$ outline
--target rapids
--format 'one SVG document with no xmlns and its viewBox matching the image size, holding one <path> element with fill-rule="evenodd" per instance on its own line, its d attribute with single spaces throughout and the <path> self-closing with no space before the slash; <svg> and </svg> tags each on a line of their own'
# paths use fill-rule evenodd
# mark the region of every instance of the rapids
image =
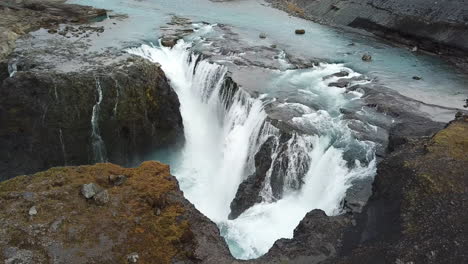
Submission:
<svg viewBox="0 0 468 264">
<path fill-rule="evenodd" d="M 222 95 L 224 80 L 227 71 L 226 67 L 201 60 L 191 52 L 189 43 L 180 41 L 173 49 L 146 45 L 128 50 L 129 53 L 135 54 L 161 64 L 181 102 L 181 112 L 184 122 L 186 142 L 179 156 L 171 161 L 172 171 L 180 182 L 186 197 L 202 212 L 218 224 L 234 256 L 243 259 L 255 258 L 267 252 L 278 238 L 291 238 L 295 227 L 308 211 L 318 208 L 331 215 L 340 213 L 341 203 L 353 179 L 364 177 L 372 177 L 375 172 L 374 145 L 369 142 L 360 142 L 351 137 L 351 132 L 339 114 L 324 109 L 317 111 L 307 108 L 303 116 L 295 121 L 302 124 L 306 122 L 320 127 L 320 134 L 311 136 L 296 134 L 288 141 L 289 150 L 286 154 L 289 166 L 286 171 L 283 198 L 278 200 L 274 199 L 270 185 L 266 184 L 262 192 L 263 202 L 255 205 L 234 220 L 228 220 L 231 202 L 235 196 L 239 184 L 252 172 L 253 158 L 259 147 L 268 137 L 279 138 L 279 130 L 266 122 L 265 105 L 272 101 L 265 93 L 256 99 L 240 88 L 227 103 Z M 334 109 L 348 100 L 342 94 L 324 85 L 316 85 L 312 82 L 305 88 L 314 96 L 329 100 L 329 108 Z M 282 81 L 292 78 L 313 79 L 316 83 L 323 82 L 322 78 L 328 74 L 333 73 L 337 66 L 332 64 L 303 72 L 300 77 L 290 73 L 281 77 Z M 342 156 L 345 151 L 350 151 L 349 146 L 363 150 L 367 163 L 363 165 L 356 159 L 350 167 Z M 301 165 L 301 156 L 306 156 L 310 163 L 303 179 L 296 172 L 296 168 Z M 274 160 L 278 157 L 279 151 L 277 148 L 273 154 Z M 302 180 L 304 185 L 298 190 L 296 184 Z"/>
<path fill-rule="evenodd" d="M 179 97 L 185 130 L 185 144 L 182 149 L 159 151 L 151 158 L 169 163 L 187 198 L 202 212 L 218 225 L 234 256 L 241 259 L 250 259 L 264 255 L 278 238 L 292 238 L 294 228 L 309 210 L 319 208 L 329 215 L 342 214 L 343 199 L 355 180 L 372 179 L 376 170 L 376 155 L 377 143 L 357 137 L 352 128 L 356 122 L 345 118 L 340 109 L 360 103 L 363 91 L 346 92 L 342 89 L 327 86 L 334 79 L 324 80 L 326 76 L 343 70 L 349 73 L 349 78 L 365 75 L 406 96 L 425 103 L 421 109 L 435 119 L 445 121 L 453 117 L 452 110 L 462 107 L 467 96 L 465 85 L 468 77 L 440 59 L 393 46 L 373 38 L 326 27 L 299 18 L 289 17 L 286 13 L 270 8 L 261 0 L 214 2 L 207 0 L 149 0 L 145 1 L 125 0 L 73 0 L 69 2 L 109 9 L 130 15 L 127 19 L 118 22 L 118 30 L 107 30 L 89 43 L 95 49 L 118 48 L 160 64 Z M 227 85 L 226 80 L 231 74 L 226 65 L 212 62 L 198 54 L 192 39 L 181 41 L 172 49 L 148 44 L 157 43 L 162 33 L 158 29 L 166 25 L 174 14 L 200 22 L 228 24 L 239 37 L 247 43 L 269 47 L 273 44 L 283 51 L 277 59 L 284 63 L 281 70 L 242 69 L 232 74 L 240 74 L 243 88 L 234 91 L 226 97 Z M 230 206 L 240 184 L 255 171 L 254 157 L 263 143 L 273 137 L 275 144 L 272 156 L 273 161 L 261 192 L 261 201 L 233 220 L 229 220 Z M 268 109 L 273 106 L 278 109 L 284 108 L 297 114 L 289 122 L 298 130 L 314 130 L 314 133 L 296 133 L 284 144 L 286 151 L 278 147 L 282 131 L 269 123 Z M 308 69 L 290 69 L 286 59 L 286 52 L 295 56 L 327 62 Z M 283 170 L 282 195 L 278 200 L 270 180 L 275 177 L 273 164 L 287 164 Z M 380 130 L 373 124 L 360 122 L 359 126 L 369 134 Z M 294 94 L 296 101 L 278 100 L 277 94 Z M 361 57 L 365 52 L 373 55 L 372 63 L 362 62 Z M 296 28 L 306 28 L 306 34 L 302 36 L 293 35 Z M 92 130 L 96 145 L 99 146 L 99 130 Z M 105 159 L 105 153 L 96 148 L 97 159 Z M 443 105 L 442 114 L 434 110 L 430 105 Z M 112 20 L 99 22 L 112 28 Z M 92 112 L 99 112 L 99 100 Z M 260 33 L 266 34 L 267 39 L 258 39 Z M 263 88 L 254 91 L 247 86 Z M 423 77 L 418 81 L 413 80 L 413 76 Z M 202 35 L 210 32 L 208 25 Z M 360 115 L 369 114 L 359 110 Z"/>
</svg>

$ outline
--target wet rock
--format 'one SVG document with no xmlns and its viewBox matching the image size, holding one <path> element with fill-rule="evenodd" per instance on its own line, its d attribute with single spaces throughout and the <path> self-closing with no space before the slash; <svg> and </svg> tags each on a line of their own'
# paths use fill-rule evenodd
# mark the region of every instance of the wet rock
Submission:
<svg viewBox="0 0 468 264">
<path fill-rule="evenodd" d="M 322 78 L 324 80 L 325 80 L 335 77 L 344 77 L 349 76 L 349 72 L 345 71 L 341 71 L 330 75 L 328 75 Z"/>
<path fill-rule="evenodd" d="M 335 82 L 329 83 L 328 86 L 331 87 L 345 88 L 348 87 L 351 81 L 352 80 L 348 79 L 342 78 Z"/>
<path fill-rule="evenodd" d="M 418 76 L 413 76 L 412 79 L 417 80 L 421 80 L 422 78 Z"/>
<path fill-rule="evenodd" d="M 42 28 L 50 29 L 50 33 L 56 33 L 56 25 L 60 23 L 65 23 L 72 20 L 78 23 L 86 23 L 98 17 L 106 15 L 106 10 L 102 9 L 97 9 L 87 6 L 71 5 L 62 3 L 61 1 L 8 1 L 1 2 L 0 9 L 0 61 L 4 60 L 14 50 L 16 39 L 29 32 Z"/>
<path fill-rule="evenodd" d="M 174 39 L 165 38 L 161 40 L 161 45 L 163 45 L 165 47 L 171 47 L 171 48 L 176 45 L 177 41 L 178 40 Z"/>
<path fill-rule="evenodd" d="M 86 199 L 90 199 L 92 198 L 102 190 L 102 187 L 94 183 L 90 183 L 82 185 L 81 192 L 81 193 Z"/>
<path fill-rule="evenodd" d="M 260 194 L 260 192 L 264 184 L 265 179 L 267 172 L 271 165 L 272 161 L 272 152 L 275 147 L 275 139 L 271 137 L 265 141 L 258 151 L 255 156 L 255 165 L 256 169 L 254 174 L 251 175 L 239 185 L 236 195 L 230 206 L 231 211 L 229 215 L 229 219 L 235 219 L 246 210 L 255 204 L 262 201 Z"/>
<path fill-rule="evenodd" d="M 362 60 L 366 62 L 370 62 L 372 60 L 372 56 L 368 54 L 364 54 L 362 57 Z"/>
<path fill-rule="evenodd" d="M 357 218 L 357 228 L 349 230 L 343 243 L 352 249 L 345 260 L 332 263 L 372 263 L 373 256 L 379 256 L 379 259 L 385 259 L 392 263 L 465 263 L 468 259 L 464 250 L 468 245 L 466 237 L 466 223 L 463 219 L 468 219 L 468 212 L 464 210 L 463 201 L 468 201 L 466 166 L 468 162 L 468 115 L 467 118 L 460 119 L 450 122 L 446 128 L 438 132 L 432 137 L 423 137 L 412 139 L 393 152 L 378 165 L 378 170 L 373 186 L 373 193 L 369 201 Z"/>
<path fill-rule="evenodd" d="M 124 184 L 127 179 L 127 176 L 123 175 L 110 175 L 109 178 L 109 182 L 115 186 L 120 186 Z"/>
<path fill-rule="evenodd" d="M 266 33 L 260 33 L 259 36 L 259 38 L 264 39 L 267 37 Z"/>
<path fill-rule="evenodd" d="M 258 263 L 322 263 L 326 260 L 337 256 L 341 246 L 340 241 L 342 241 L 344 229 L 351 223 L 345 216 L 329 217 L 321 210 L 313 210 L 308 213 L 294 230 L 294 237 L 291 239 L 281 239 L 276 242 L 267 254 L 258 259 Z"/>
<path fill-rule="evenodd" d="M 128 263 L 137 263 L 139 258 L 139 255 L 136 253 L 132 253 L 128 255 L 127 258 Z"/>
<path fill-rule="evenodd" d="M 29 209 L 28 213 L 30 216 L 34 216 L 37 215 L 38 211 L 37 213 L 37 210 L 35 206 L 33 206 Z"/>
<path fill-rule="evenodd" d="M 106 204 L 110 201 L 110 197 L 108 191 L 106 190 L 102 190 L 104 191 L 101 191 L 95 195 L 94 194 L 93 199 L 97 205 L 101 205 L 101 206 Z"/>
<path fill-rule="evenodd" d="M 16 73 L 14 78 L 6 78 L 0 85 L 0 146 L 0 159 L 12 161 L 0 164 L 0 181 L 14 176 L 35 172 L 42 169 L 68 164 L 79 165 L 97 162 L 108 161 L 127 166 L 132 166 L 142 161 L 147 154 L 157 149 L 183 141 L 183 126 L 179 108 L 179 101 L 160 67 L 137 57 L 131 62 L 123 62 L 123 65 L 98 66 L 94 71 L 82 71 L 60 72 L 36 67 L 31 69 L 22 65 L 43 65 L 27 59 L 20 62 L 23 70 Z M 99 113 L 99 128 L 102 145 L 106 155 L 96 156 L 91 138 L 93 108 L 96 104 L 98 84 L 102 90 L 103 98 Z"/>
<path fill-rule="evenodd" d="M 296 34 L 300 35 L 305 34 L 305 29 L 297 29 L 295 30 L 295 34 Z"/>
</svg>

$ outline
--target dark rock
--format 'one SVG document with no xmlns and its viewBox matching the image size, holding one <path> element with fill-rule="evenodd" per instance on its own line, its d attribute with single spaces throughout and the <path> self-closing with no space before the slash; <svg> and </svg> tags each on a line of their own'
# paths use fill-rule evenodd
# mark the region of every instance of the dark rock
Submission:
<svg viewBox="0 0 468 264">
<path fill-rule="evenodd" d="M 111 65 L 94 71 L 70 72 L 65 73 L 50 71 L 22 71 L 17 73 L 14 78 L 7 78 L 0 85 L 0 145 L 0 159 L 6 161 L 0 164 L 0 181 L 16 175 L 31 173 L 49 167 L 65 165 L 79 165 L 105 161 L 109 161 L 128 166 L 132 166 L 142 161 L 144 157 L 156 149 L 175 144 L 183 139 L 183 128 L 178 99 L 161 69 L 156 65 L 142 59 L 137 58 L 128 66 Z M 98 157 L 93 149 L 92 122 L 93 109 L 98 97 L 98 88 L 102 89 L 103 99 L 99 107 L 98 125 L 104 154 Z"/>
<path fill-rule="evenodd" d="M 345 216 L 328 217 L 322 210 L 313 210 L 307 214 L 295 229 L 293 239 L 281 239 L 276 242 L 267 254 L 258 259 L 258 263 L 322 263 L 326 260 L 337 256 L 341 247 L 340 241 L 341 241 L 344 233 L 344 229 L 351 223 Z"/>
<path fill-rule="evenodd" d="M 444 129 L 431 138 L 423 137 L 411 140 L 392 153 L 379 164 L 377 174 L 373 186 L 373 193 L 362 214 L 357 217 L 357 228 L 347 230 L 344 243 L 348 248 L 342 252 L 344 256 L 340 261 L 336 260 L 330 263 L 372 263 L 377 259 L 385 259 L 387 263 L 464 263 L 468 261 L 468 256 L 464 250 L 468 245 L 468 232 L 465 220 L 468 216 L 464 203 L 468 200 L 468 175 L 466 174 L 468 142 L 468 117 L 452 122 Z"/>
<path fill-rule="evenodd" d="M 339 81 L 333 82 L 328 84 L 329 87 L 333 87 L 344 88 L 348 87 L 351 81 L 350 79 L 342 78 L 338 80 Z"/>
<path fill-rule="evenodd" d="M 127 176 L 123 175 L 110 175 L 109 178 L 109 182 L 115 186 L 120 186 L 124 184 L 127 179 Z"/>
<path fill-rule="evenodd" d="M 168 38 L 163 38 L 161 41 L 161 45 L 165 47 L 171 47 L 171 48 L 177 44 L 177 40 L 176 39 Z"/>
<path fill-rule="evenodd" d="M 349 76 L 349 72 L 345 71 L 341 71 L 330 75 L 328 75 L 322 78 L 324 80 L 325 80 L 335 77 L 344 77 Z"/>
<path fill-rule="evenodd" d="M 110 201 L 110 197 L 108 191 L 106 190 L 102 190 L 104 191 L 101 191 L 95 195 L 93 197 L 94 202 L 98 205 L 102 205 L 101 206 L 106 204 Z"/>
<path fill-rule="evenodd" d="M 421 80 L 422 78 L 418 76 L 413 76 L 412 79 L 417 80 Z"/>
<path fill-rule="evenodd" d="M 295 31 L 295 35 L 296 34 L 300 35 L 305 34 L 305 30 L 303 29 L 296 29 Z"/>
<path fill-rule="evenodd" d="M 255 156 L 255 165 L 256 169 L 254 174 L 251 175 L 239 185 L 236 195 L 234 199 L 230 205 L 231 211 L 229 215 L 229 219 L 235 219 L 246 210 L 255 204 L 262 201 L 261 200 L 260 192 L 263 186 L 267 172 L 271 166 L 272 160 L 271 156 L 276 144 L 274 137 L 269 137 L 262 145 L 258 151 Z"/>
<path fill-rule="evenodd" d="M 372 56 L 368 54 L 364 54 L 362 57 L 362 60 L 368 62 L 372 60 Z"/>
<path fill-rule="evenodd" d="M 264 39 L 267 37 L 266 33 L 260 33 L 259 36 L 259 38 Z"/>
</svg>

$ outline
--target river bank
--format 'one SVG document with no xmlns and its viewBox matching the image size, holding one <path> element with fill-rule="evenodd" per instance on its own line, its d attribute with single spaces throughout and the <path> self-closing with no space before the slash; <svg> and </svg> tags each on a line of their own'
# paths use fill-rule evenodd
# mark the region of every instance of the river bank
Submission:
<svg viewBox="0 0 468 264">
<path fill-rule="evenodd" d="M 460 69 L 466 72 L 468 48 L 468 19 L 466 15 L 468 11 L 466 5 L 459 1 L 438 1 L 434 3 L 421 0 L 414 0 L 402 2 L 398 1 L 365 0 L 351 1 L 336 0 L 316 1 L 294 0 L 289 1 L 283 0 L 267 0 L 274 7 L 282 10 L 292 15 L 311 20 L 320 23 L 350 30 L 356 29 L 365 31 L 399 45 L 403 45 L 412 50 L 429 52 L 455 64 Z"/>
</svg>

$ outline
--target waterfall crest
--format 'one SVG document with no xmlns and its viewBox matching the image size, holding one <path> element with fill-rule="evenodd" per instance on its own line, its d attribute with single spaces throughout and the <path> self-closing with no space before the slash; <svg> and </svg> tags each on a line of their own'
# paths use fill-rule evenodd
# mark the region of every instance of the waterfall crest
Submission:
<svg viewBox="0 0 468 264">
<path fill-rule="evenodd" d="M 278 238 L 291 238 L 294 229 L 307 212 L 313 209 L 322 209 L 328 214 L 340 214 L 343 198 L 353 179 L 373 176 L 375 169 L 372 144 L 363 144 L 362 148 L 369 152 L 369 160 L 365 165 L 356 160 L 351 165 L 342 157 L 346 149 L 341 147 L 343 141 L 349 140 L 349 129 L 339 117 L 330 117 L 326 111 L 309 111 L 296 121 L 313 120 L 312 124 L 318 124 L 325 129 L 316 135 L 308 135 L 291 132 L 288 136 L 270 123 L 264 106 L 272 101 L 264 95 L 255 98 L 241 88 L 234 87 L 227 81 L 227 67 L 211 63 L 190 52 L 191 44 L 181 41 L 173 48 L 144 45 L 127 51 L 132 54 L 138 55 L 160 64 L 179 97 L 185 130 L 186 143 L 179 157 L 171 163 L 173 173 L 178 179 L 186 197 L 202 212 L 218 224 L 234 256 L 243 259 L 255 258 L 267 252 Z M 241 183 L 255 171 L 254 156 L 269 138 L 273 138 L 272 161 L 260 193 L 261 201 L 248 209 L 235 219 L 229 221 L 230 206 Z"/>
</svg>

